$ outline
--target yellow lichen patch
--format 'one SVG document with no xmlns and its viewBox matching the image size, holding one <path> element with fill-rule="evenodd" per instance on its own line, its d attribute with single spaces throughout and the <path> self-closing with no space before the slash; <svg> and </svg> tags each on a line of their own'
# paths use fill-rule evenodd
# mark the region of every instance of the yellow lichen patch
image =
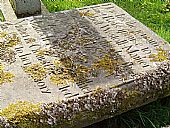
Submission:
<svg viewBox="0 0 170 128">
<path fill-rule="evenodd" d="M 52 75 L 50 77 L 51 82 L 57 84 L 67 84 L 69 82 L 78 82 L 86 80 L 88 76 L 88 74 L 91 69 L 86 66 L 79 64 L 74 64 L 72 60 L 68 57 L 64 58 L 59 59 L 61 60 L 55 60 L 54 63 L 54 69 L 51 71 Z"/>
<path fill-rule="evenodd" d="M 78 82 L 86 80 L 88 76 L 88 74 L 91 69 L 86 66 L 78 64 L 77 63 L 74 77 L 74 80 Z"/>
<path fill-rule="evenodd" d="M 98 86 L 98 88 L 97 86 L 93 93 L 93 95 L 101 93 L 103 90 L 102 88 Z"/>
<path fill-rule="evenodd" d="M 79 12 L 80 16 L 84 17 L 82 16 L 86 16 L 90 17 L 95 15 L 95 14 L 89 11 L 81 11 Z"/>
<path fill-rule="evenodd" d="M 0 38 L 4 39 L 3 40 L 3 42 L 0 42 L 1 47 L 3 45 L 6 47 L 12 47 L 20 43 L 21 43 L 21 41 L 19 37 L 18 37 L 16 33 L 10 33 L 4 32 L 0 32 Z"/>
<path fill-rule="evenodd" d="M 44 79 L 44 77 L 45 79 L 48 73 L 42 64 L 38 63 L 34 64 L 32 64 L 32 65 L 25 68 L 24 69 L 25 72 L 29 74 L 32 78 L 32 79 L 36 81 L 40 81 Z"/>
<path fill-rule="evenodd" d="M 5 61 L 3 62 L 11 63 L 15 62 L 16 59 L 15 56 L 16 55 L 15 51 L 7 47 L 8 48 L 1 47 L 0 52 L 0 60 Z"/>
<path fill-rule="evenodd" d="M 50 55 L 55 54 L 53 53 L 55 52 L 50 49 L 44 48 L 46 49 L 41 49 L 36 52 L 36 55 L 41 56 L 47 55 L 48 56 L 52 56 Z"/>
<path fill-rule="evenodd" d="M 1 72 L 4 68 L 4 67 L 0 62 L 0 70 Z"/>
<path fill-rule="evenodd" d="M 159 62 L 168 61 L 169 59 L 169 53 L 161 48 L 157 48 L 156 51 L 157 49 L 157 54 L 152 54 L 148 57 L 152 59 L 149 61 L 154 62 Z"/>
<path fill-rule="evenodd" d="M 51 82 L 58 85 L 61 84 L 63 85 L 67 85 L 67 83 L 72 82 L 74 82 L 73 78 L 69 75 L 67 74 L 58 74 L 50 76 L 50 78 Z"/>
<path fill-rule="evenodd" d="M 50 81 L 53 83 L 59 85 L 57 84 L 61 84 L 65 85 L 69 82 L 74 82 L 74 80 L 69 73 L 69 70 L 66 68 L 64 66 L 61 62 L 62 61 L 56 60 L 53 62 L 54 66 L 54 70 L 53 68 L 51 72 L 52 74 L 50 77 Z"/>
<path fill-rule="evenodd" d="M 61 67 L 62 65 L 62 63 L 58 60 L 54 60 L 53 64 L 54 64 L 55 67 Z"/>
<path fill-rule="evenodd" d="M 113 73 L 116 69 L 118 66 L 119 65 L 123 63 L 124 62 L 120 59 L 114 59 L 110 56 L 112 55 L 107 54 L 99 60 L 95 62 L 92 66 L 94 69 L 105 69 L 103 70 L 107 71 L 108 74 L 106 75 L 110 75 L 113 74 Z"/>
<path fill-rule="evenodd" d="M 7 42 L 6 46 L 11 47 L 12 47 L 20 43 L 21 43 L 21 42 L 20 38 L 15 34 L 17 33 L 12 33 L 14 34 L 9 35 L 7 39 L 8 43 Z"/>
<path fill-rule="evenodd" d="M 4 31 L 2 32 L 0 32 L 0 38 L 4 38 L 7 34 L 8 36 L 8 33 Z"/>
<path fill-rule="evenodd" d="M 41 111 L 40 107 L 41 103 L 35 104 L 25 101 L 18 101 L 17 103 L 13 104 L 11 104 L 6 108 L 0 111 L 0 116 L 3 116 L 7 118 L 10 122 L 15 123 L 20 123 L 28 120 L 28 118 L 34 119 L 35 117 L 34 118 L 34 113 L 36 113 L 41 112 Z"/>
<path fill-rule="evenodd" d="M 12 73 L 3 71 L 4 70 L 4 66 L 0 63 L 0 85 L 4 83 L 8 83 L 13 82 L 12 78 L 14 78 L 14 75 Z"/>
<path fill-rule="evenodd" d="M 17 44 L 21 43 L 20 39 L 17 35 L 16 33 L 10 33 L 4 32 L 0 32 L 0 39 L 1 37 L 0 46 L 0 59 L 5 62 L 11 63 L 15 62 L 15 57 L 16 53 L 15 52 L 12 48 L 12 47 L 17 45 Z"/>
<path fill-rule="evenodd" d="M 0 74 L 0 86 L 1 84 L 13 82 L 12 78 L 14 78 L 14 75 L 12 73 L 3 71 L 3 67 L 1 64 L 0 69 L 1 67 Z"/>
</svg>

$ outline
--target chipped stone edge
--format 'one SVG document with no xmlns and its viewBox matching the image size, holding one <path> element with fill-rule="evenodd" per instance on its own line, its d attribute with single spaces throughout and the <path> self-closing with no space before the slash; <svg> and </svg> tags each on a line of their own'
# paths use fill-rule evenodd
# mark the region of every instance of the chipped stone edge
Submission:
<svg viewBox="0 0 170 128">
<path fill-rule="evenodd" d="M 149 103 L 158 99 L 159 98 L 165 97 L 170 95 L 170 61 L 164 62 L 160 64 L 156 70 L 152 71 L 148 71 L 148 73 L 139 75 L 137 77 L 133 82 L 124 84 L 129 88 L 116 88 L 104 89 L 98 88 L 93 92 L 85 96 L 80 97 L 63 101 L 59 103 L 54 103 L 56 102 L 45 104 L 45 103 L 41 105 L 41 112 L 33 113 L 37 116 L 36 120 L 30 120 L 28 126 L 30 127 L 36 124 L 37 128 L 40 127 L 45 127 L 47 128 L 52 126 L 59 127 L 67 128 L 71 127 L 75 128 L 76 127 L 83 127 L 100 121 L 109 118 L 113 117 L 127 111 Z M 4 117 L 0 116 L 0 127 L 7 128 L 13 128 L 17 126 L 22 126 L 22 120 L 16 124 L 13 123 Z"/>
</svg>

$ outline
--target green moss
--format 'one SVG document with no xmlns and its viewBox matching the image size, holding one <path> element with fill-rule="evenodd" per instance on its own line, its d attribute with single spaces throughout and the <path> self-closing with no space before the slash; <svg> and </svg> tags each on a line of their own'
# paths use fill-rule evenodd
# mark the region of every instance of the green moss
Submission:
<svg viewBox="0 0 170 128">
<path fill-rule="evenodd" d="M 0 11 L 0 21 L 2 22 L 6 21 L 5 20 L 4 16 L 1 10 Z"/>
</svg>

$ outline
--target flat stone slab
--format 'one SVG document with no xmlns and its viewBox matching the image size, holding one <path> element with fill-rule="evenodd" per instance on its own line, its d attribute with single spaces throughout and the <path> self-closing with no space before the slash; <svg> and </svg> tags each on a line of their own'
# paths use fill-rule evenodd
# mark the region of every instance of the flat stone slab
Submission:
<svg viewBox="0 0 170 128">
<path fill-rule="evenodd" d="M 116 5 L 112 3 L 91 6 L 69 11 L 60 12 L 20 19 L 12 23 L 1 23 L 0 28 L 0 70 L 1 74 L 0 78 L 1 98 L 0 126 L 18 126 L 23 127 L 25 124 L 36 127 L 48 127 L 52 126 L 61 127 L 82 127 L 103 120 L 148 103 L 162 97 L 170 95 L 170 46 L 168 43 Z"/>
</svg>

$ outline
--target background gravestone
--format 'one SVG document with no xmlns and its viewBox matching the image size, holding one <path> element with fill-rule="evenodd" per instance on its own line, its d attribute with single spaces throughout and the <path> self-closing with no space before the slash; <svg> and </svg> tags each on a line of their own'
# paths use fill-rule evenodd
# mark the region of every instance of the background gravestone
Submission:
<svg viewBox="0 0 170 128">
<path fill-rule="evenodd" d="M 2 23 L 0 26 L 1 31 L 0 68 L 1 75 L 0 79 L 1 93 L 1 99 L 0 126 L 17 126 L 48 127 L 52 126 L 65 127 L 83 127 L 104 119 L 109 118 L 129 110 L 140 106 L 155 100 L 158 98 L 170 95 L 170 73 L 169 52 L 170 48 L 169 44 L 117 6 L 112 3 L 97 5 L 64 12 L 55 13 L 19 19 L 12 24 Z"/>
<path fill-rule="evenodd" d="M 40 14 L 41 12 L 41 4 L 40 0 L 10 0 L 10 2 L 15 12 L 18 17 L 24 17 L 34 15 Z"/>
</svg>

